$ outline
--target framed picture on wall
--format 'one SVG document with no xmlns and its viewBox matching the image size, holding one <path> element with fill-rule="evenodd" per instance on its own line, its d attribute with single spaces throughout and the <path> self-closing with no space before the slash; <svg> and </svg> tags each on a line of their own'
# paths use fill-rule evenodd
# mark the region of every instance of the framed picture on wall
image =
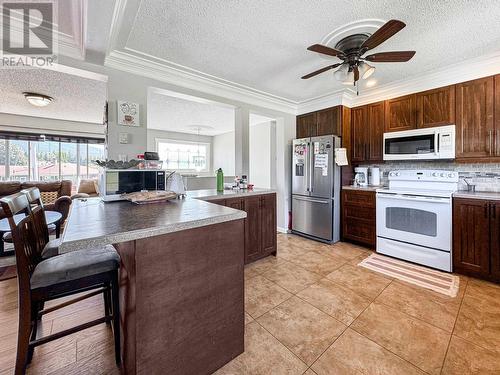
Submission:
<svg viewBox="0 0 500 375">
<path fill-rule="evenodd" d="M 128 126 L 140 126 L 140 115 L 139 104 L 126 101 L 117 101 L 117 110 L 118 114 L 117 117 L 117 121 L 119 125 Z"/>
</svg>

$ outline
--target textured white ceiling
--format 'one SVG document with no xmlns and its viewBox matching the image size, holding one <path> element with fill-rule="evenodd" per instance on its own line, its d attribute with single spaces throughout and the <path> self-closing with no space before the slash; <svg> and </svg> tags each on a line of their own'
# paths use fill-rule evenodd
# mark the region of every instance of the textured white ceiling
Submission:
<svg viewBox="0 0 500 375">
<path fill-rule="evenodd" d="M 229 132 L 234 130 L 235 117 L 235 113 L 234 109 L 227 106 L 179 98 L 155 92 L 148 93 L 147 114 L 148 118 L 147 123 L 148 128 L 167 131 L 179 132 L 184 133 L 197 134 L 196 126 L 212 128 L 199 130 L 201 135 L 205 135 L 212 136 Z"/>
<path fill-rule="evenodd" d="M 319 42 L 333 30 L 345 24 L 363 19 L 399 19 L 406 23 L 407 27 L 373 51 L 417 50 L 415 57 L 408 63 L 379 63 L 372 80 L 377 85 L 416 76 L 423 72 L 435 69 L 445 64 L 457 62 L 500 50 L 500 2 L 489 0 L 449 0 L 445 1 L 427 0 L 294 0 L 280 1 L 258 0 L 227 1 L 143 0 L 134 22 L 126 47 L 193 69 L 295 101 L 301 101 L 330 93 L 343 87 L 329 72 L 308 80 L 301 80 L 300 76 L 329 64 L 327 60 L 305 50 L 307 46 Z M 338 60 L 331 58 L 332 63 Z"/>
<path fill-rule="evenodd" d="M 0 112 L 22 115 L 102 124 L 104 108 L 107 95 L 106 82 L 99 81 L 50 70 L 40 69 L 0 69 L 0 85 L 1 89 L 0 102 Z M 26 101 L 22 93 L 26 91 L 44 94 L 53 97 L 54 101 L 46 107 L 41 108 L 33 106 Z"/>
</svg>

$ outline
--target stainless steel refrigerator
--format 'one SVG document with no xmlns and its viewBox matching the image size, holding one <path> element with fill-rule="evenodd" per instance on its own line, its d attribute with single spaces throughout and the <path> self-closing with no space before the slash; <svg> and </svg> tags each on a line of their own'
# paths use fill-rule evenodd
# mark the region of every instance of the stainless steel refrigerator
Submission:
<svg viewBox="0 0 500 375">
<path fill-rule="evenodd" d="M 340 237 L 340 167 L 335 164 L 335 148 L 339 148 L 341 144 L 340 138 L 336 136 L 320 136 L 316 137 L 297 139 L 293 141 L 292 174 L 292 232 L 321 241 L 331 243 L 339 241 Z"/>
</svg>

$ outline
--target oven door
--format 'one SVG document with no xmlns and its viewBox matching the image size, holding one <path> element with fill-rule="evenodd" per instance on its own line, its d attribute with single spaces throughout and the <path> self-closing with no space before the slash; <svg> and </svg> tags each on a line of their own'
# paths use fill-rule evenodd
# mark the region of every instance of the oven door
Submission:
<svg viewBox="0 0 500 375">
<path fill-rule="evenodd" d="M 377 236 L 384 238 L 395 240 L 445 251 L 451 251 L 451 235 L 452 231 L 451 227 L 452 209 L 451 198 L 435 197 L 428 197 L 402 194 L 382 193 L 377 193 L 377 213 L 376 217 L 377 225 Z"/>
</svg>

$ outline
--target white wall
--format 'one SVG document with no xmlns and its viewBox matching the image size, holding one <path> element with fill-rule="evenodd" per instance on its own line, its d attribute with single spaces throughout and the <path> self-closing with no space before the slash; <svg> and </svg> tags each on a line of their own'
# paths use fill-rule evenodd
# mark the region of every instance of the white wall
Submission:
<svg viewBox="0 0 500 375">
<path fill-rule="evenodd" d="M 260 188 L 271 188 L 271 172 L 272 164 L 275 162 L 274 157 L 271 153 L 271 145 L 274 140 L 272 136 L 272 129 L 274 124 L 271 122 L 265 122 L 259 124 L 251 125 L 249 131 L 249 182 Z"/>
<path fill-rule="evenodd" d="M 276 119 L 276 184 L 278 209 L 277 215 L 278 227 L 282 229 L 286 228 L 288 224 L 288 213 L 290 209 L 291 179 L 291 141 L 295 136 L 295 129 L 296 119 L 295 115 L 260 106 L 249 104 L 243 101 L 215 95 L 189 88 L 177 86 L 171 83 L 141 76 L 115 69 L 90 64 L 63 56 L 58 59 L 60 64 L 100 73 L 108 76 L 109 123 L 108 128 L 108 157 L 116 159 L 118 154 L 127 154 L 129 158 L 143 152 L 147 147 L 147 98 L 148 88 L 153 87 L 174 91 L 215 101 L 228 104 L 236 107 L 235 120 L 235 174 L 248 174 L 248 146 L 249 116 L 250 112 L 259 114 Z M 116 122 L 116 100 L 122 99 L 139 103 L 141 112 L 140 117 L 140 127 L 128 127 L 118 126 Z M 118 133 L 126 131 L 131 134 L 131 143 L 126 145 L 118 143 Z"/>
<path fill-rule="evenodd" d="M 235 176 L 235 131 L 213 136 L 213 160 L 212 169 L 216 170 L 221 167 L 225 176 Z"/>
</svg>

